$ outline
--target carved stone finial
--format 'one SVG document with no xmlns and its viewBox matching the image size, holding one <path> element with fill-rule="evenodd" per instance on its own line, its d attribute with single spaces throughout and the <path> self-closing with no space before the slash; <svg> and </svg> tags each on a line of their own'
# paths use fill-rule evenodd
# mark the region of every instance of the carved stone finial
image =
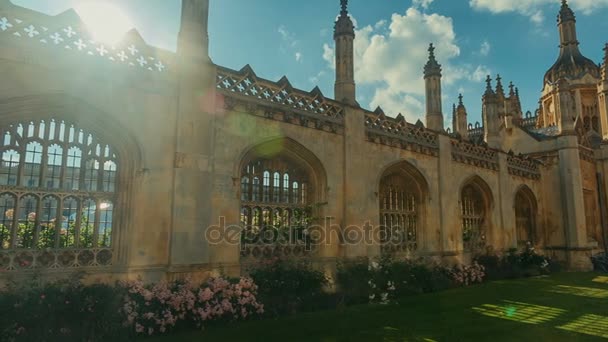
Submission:
<svg viewBox="0 0 608 342">
<path fill-rule="evenodd" d="M 504 89 L 502 83 L 502 79 L 499 73 L 498 75 L 497 73 L 496 82 L 497 80 L 496 91 L 497 94 L 504 95 Z"/>
<path fill-rule="evenodd" d="M 512 81 L 509 84 L 509 94 L 511 97 L 515 96 L 515 93 L 514 89 L 515 87 Z"/>
<path fill-rule="evenodd" d="M 490 76 L 491 75 L 487 75 L 486 82 L 486 90 L 485 94 L 493 94 L 494 92 L 492 88 L 492 83 L 491 85 L 492 80 Z"/>
<path fill-rule="evenodd" d="M 343 17 L 348 15 L 348 0 L 340 0 L 341 4 L 341 16 L 343 16 Z"/>
<path fill-rule="evenodd" d="M 437 61 L 435 57 L 435 48 L 434 46 L 431 42 L 428 49 L 429 55 L 429 57 L 427 62 L 424 68 L 424 75 L 426 79 L 426 77 L 435 76 L 441 76 L 441 66 Z"/>
<path fill-rule="evenodd" d="M 463 95 L 461 94 L 460 93 L 458 97 L 459 99 L 459 105 L 462 106 L 463 104 Z"/>
<path fill-rule="evenodd" d="M 562 22 L 570 20 L 575 20 L 575 16 L 573 11 L 572 10 L 569 6 L 566 0 L 562 0 L 562 2 L 561 9 L 558 16 L 558 22 Z"/>
</svg>

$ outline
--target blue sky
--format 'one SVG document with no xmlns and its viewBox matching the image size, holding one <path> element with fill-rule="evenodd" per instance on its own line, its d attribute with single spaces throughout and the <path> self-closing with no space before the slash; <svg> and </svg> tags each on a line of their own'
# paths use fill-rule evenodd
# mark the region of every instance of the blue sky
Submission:
<svg viewBox="0 0 608 342">
<path fill-rule="evenodd" d="M 536 109 L 544 74 L 557 58 L 559 41 L 555 18 L 559 9 L 560 0 L 351 0 L 349 7 L 357 26 L 357 66 L 358 100 L 363 107 L 373 109 L 379 104 L 390 116 L 402 112 L 410 122 L 423 117 L 423 96 L 422 70 L 426 57 L 426 48 L 429 42 L 436 43 L 439 62 L 444 65 L 444 111 L 446 123 L 451 122 L 451 105 L 463 91 L 471 122 L 480 120 L 481 95 L 485 88 L 484 80 L 486 73 L 501 74 L 505 88 L 511 80 L 519 87 L 524 111 Z M 210 17 L 210 52 L 214 63 L 237 69 L 249 63 L 259 76 L 274 80 L 286 75 L 295 87 L 310 91 L 317 84 L 328 97 L 333 97 L 333 71 L 329 62 L 333 52 L 333 23 L 339 11 L 339 0 L 288 1 L 284 0 L 211 0 Z M 171 50 L 175 49 L 180 16 L 181 0 L 105 0 L 122 8 L 148 43 Z M 571 6 L 577 13 L 580 48 L 586 56 L 599 63 L 603 55 L 602 49 L 608 38 L 608 0 L 570 0 Z M 57 14 L 85 0 L 12 0 L 13 3 L 50 14 Z"/>
</svg>

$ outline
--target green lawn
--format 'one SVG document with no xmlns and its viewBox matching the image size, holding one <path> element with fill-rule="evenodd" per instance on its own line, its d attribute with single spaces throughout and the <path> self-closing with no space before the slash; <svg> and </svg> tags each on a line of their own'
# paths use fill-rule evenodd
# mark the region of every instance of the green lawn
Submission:
<svg viewBox="0 0 608 342">
<path fill-rule="evenodd" d="M 496 282 L 434 294 L 405 298 L 395 305 L 356 306 L 334 311 L 329 311 L 298 315 L 281 319 L 243 322 L 221 327 L 213 327 L 203 332 L 172 335 L 156 341 L 570 341 L 598 341 L 608 339 L 608 276 L 588 273 L 564 273 L 549 277 Z"/>
</svg>

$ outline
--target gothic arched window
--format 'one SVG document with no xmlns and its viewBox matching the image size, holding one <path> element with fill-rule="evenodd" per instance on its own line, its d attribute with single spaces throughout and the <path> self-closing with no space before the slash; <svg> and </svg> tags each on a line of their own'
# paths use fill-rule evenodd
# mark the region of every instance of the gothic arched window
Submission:
<svg viewBox="0 0 608 342">
<path fill-rule="evenodd" d="M 91 252 L 81 251 L 77 260 L 79 266 L 102 265 L 111 263 L 111 252 L 100 254 L 98 249 L 112 247 L 113 223 L 113 210 L 115 199 L 117 173 L 119 169 L 117 156 L 111 146 L 101 141 L 93 134 L 64 121 L 40 120 L 41 121 L 16 123 L 2 129 L 3 139 L 0 148 L 2 163 L 0 170 L 0 243 L 0 249 L 39 249 L 50 250 L 67 248 L 84 249 L 95 249 L 96 256 Z M 55 262 L 71 266 L 75 261 L 74 257 L 52 258 L 46 257 L 36 262 L 42 265 L 52 266 Z"/>
<path fill-rule="evenodd" d="M 528 243 L 535 244 L 536 206 L 536 201 L 533 195 L 529 189 L 525 188 L 518 191 L 515 197 L 515 202 L 516 230 L 518 246 L 526 246 Z"/>
<path fill-rule="evenodd" d="M 243 245 L 275 244 L 280 243 L 291 243 L 298 242 L 298 233 L 293 230 L 304 227 L 309 216 L 310 204 L 306 200 L 311 197 L 306 193 L 309 176 L 293 162 L 283 158 L 267 159 L 259 158 L 250 162 L 241 169 L 241 199 L 240 220 L 244 228 L 243 239 Z M 260 179 L 262 180 L 262 196 L 259 195 Z M 253 187 L 245 186 L 253 183 Z"/>
<path fill-rule="evenodd" d="M 422 219 L 421 215 L 422 199 L 425 187 L 423 177 L 409 164 L 401 163 L 385 172 L 381 180 L 380 185 L 379 199 L 380 203 L 380 217 L 382 245 L 382 251 L 385 253 L 391 253 L 405 250 L 412 251 L 417 250 L 418 238 L 421 227 Z"/>
<path fill-rule="evenodd" d="M 486 217 L 486 207 L 483 194 L 479 188 L 473 184 L 469 184 L 463 188 L 461 195 L 462 236 L 463 240 L 463 247 L 466 252 L 475 252 L 485 247 L 486 241 L 485 223 Z"/>
</svg>

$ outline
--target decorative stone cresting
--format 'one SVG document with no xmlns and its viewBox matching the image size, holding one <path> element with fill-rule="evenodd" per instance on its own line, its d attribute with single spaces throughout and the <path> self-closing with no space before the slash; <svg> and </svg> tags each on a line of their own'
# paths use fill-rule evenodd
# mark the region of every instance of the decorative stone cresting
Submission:
<svg viewBox="0 0 608 342">
<path fill-rule="evenodd" d="M 487 147 L 476 145 L 467 142 L 451 140 L 452 150 L 452 159 L 457 162 L 487 169 L 495 171 L 499 171 L 498 156 L 498 152 Z"/>
<path fill-rule="evenodd" d="M 93 58 L 119 64 L 130 66 L 135 69 L 158 73 L 168 71 L 167 62 L 163 61 L 158 50 L 147 45 L 135 30 L 129 31 L 122 42 L 115 46 L 108 45 L 95 41 L 86 29 L 85 25 L 72 9 L 55 16 L 50 16 L 40 13 L 26 10 L 15 5 L 3 3 L 0 7 L 0 38 L 18 40 L 24 43 L 41 46 L 65 53 L 79 54 L 84 58 Z"/>
<path fill-rule="evenodd" d="M 342 105 L 335 101 L 325 98 L 317 86 L 310 93 L 293 88 L 286 77 L 274 82 L 257 77 L 249 65 L 238 71 L 218 66 L 216 87 L 220 93 L 224 95 L 224 105 L 226 109 L 232 109 L 237 105 L 242 105 L 249 114 L 254 114 L 262 108 L 265 118 L 301 125 L 307 127 L 338 133 L 344 124 L 344 110 Z"/>
<path fill-rule="evenodd" d="M 44 269 L 71 269 L 83 267 L 106 267 L 112 265 L 112 249 L 108 248 L 95 248 L 91 249 L 32 249 L 0 251 L 0 271 L 8 271 Z"/>
<path fill-rule="evenodd" d="M 539 163 L 536 159 L 528 158 L 522 156 L 508 155 L 507 160 L 509 174 L 516 176 L 537 180 L 540 179 L 541 174 L 539 168 Z"/>
<path fill-rule="evenodd" d="M 477 121 L 474 125 L 470 123 L 469 123 L 467 128 L 469 137 L 471 138 L 482 137 L 484 134 L 484 127 L 478 122 Z"/>
<path fill-rule="evenodd" d="M 426 130 L 421 123 L 414 125 L 407 123 L 404 117 L 400 114 L 395 118 L 387 117 L 379 107 L 375 112 L 367 112 L 365 115 L 366 134 L 369 141 L 380 144 L 404 149 L 423 154 L 434 156 L 438 156 L 439 150 L 439 146 L 438 137 L 436 133 Z"/>
</svg>

